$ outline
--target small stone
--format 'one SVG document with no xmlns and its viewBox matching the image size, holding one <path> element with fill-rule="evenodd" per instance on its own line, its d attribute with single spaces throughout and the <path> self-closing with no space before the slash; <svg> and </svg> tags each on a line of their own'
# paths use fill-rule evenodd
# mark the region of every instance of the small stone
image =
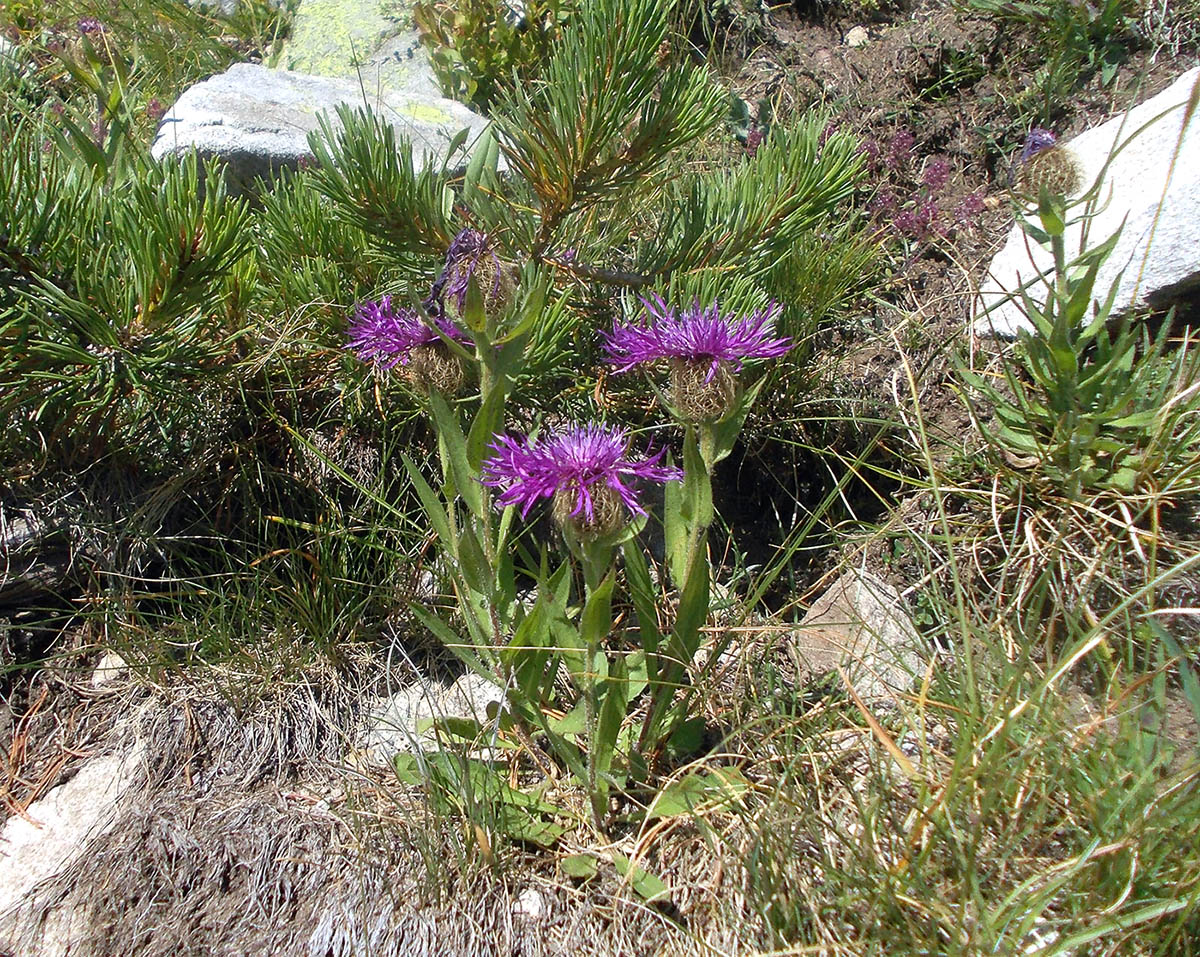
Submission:
<svg viewBox="0 0 1200 957">
<path fill-rule="evenodd" d="M 865 26 L 858 25 L 850 29 L 844 36 L 844 43 L 851 48 L 858 48 L 867 45 L 870 41 L 870 34 Z"/>
<path fill-rule="evenodd" d="M 1112 316 L 1142 307 L 1163 308 L 1200 285 L 1200 115 L 1194 116 L 1180 135 L 1186 105 L 1200 79 L 1200 67 L 1187 72 L 1166 90 L 1128 112 L 1059 145 L 1070 155 L 1078 168 L 1079 192 L 1086 192 L 1099 181 L 1097 208 L 1088 225 L 1087 244 L 1095 247 L 1120 230 L 1120 236 L 1111 254 L 1098 270 L 1093 290 L 1093 303 L 1102 303 L 1115 285 Z M 1053 255 L 1014 226 L 1003 248 L 992 260 L 975 305 L 973 328 L 975 335 L 1011 337 L 1034 328 L 1016 294 L 1022 286 L 1039 307 L 1046 303 L 1046 285 L 1053 268 Z M 1083 223 L 1077 220 L 1065 233 L 1067 258 L 1080 254 Z M 1078 220 L 1082 206 L 1069 210 L 1069 218 Z"/>
<path fill-rule="evenodd" d="M 525 888 L 519 894 L 513 906 L 514 915 L 531 920 L 538 920 L 545 914 L 546 908 L 545 900 L 541 892 L 533 888 Z"/>
<path fill-rule="evenodd" d="M 922 641 L 904 608 L 903 599 L 893 587 L 867 571 L 852 570 L 845 573 L 815 602 L 790 638 L 789 651 L 802 675 L 811 679 L 837 672 L 839 667 L 844 671 L 857 694 L 865 700 L 889 698 L 910 686 L 920 667 Z"/>
<path fill-rule="evenodd" d="M 23 938 L 36 914 L 30 914 L 30 895 L 36 885 L 61 873 L 83 854 L 89 842 L 114 826 L 121 798 L 137 783 L 146 748 L 139 744 L 126 752 L 105 755 L 88 760 L 69 781 L 54 788 L 20 814 L 9 817 L 0 830 L 0 952 L 31 953 L 17 942 Z M 68 944 L 55 949 L 48 946 L 41 953 L 73 952 Z"/>
<path fill-rule="evenodd" d="M 99 689 L 126 675 L 129 670 L 129 666 L 122 656 L 111 650 L 107 650 L 104 654 L 92 674 L 91 685 L 94 689 Z"/>
<path fill-rule="evenodd" d="M 396 754 L 417 752 L 437 748 L 436 732 L 428 724 L 435 718 L 469 718 L 484 726 L 490 721 L 489 711 L 503 702 L 505 692 L 495 684 L 477 675 L 467 673 L 448 686 L 432 681 L 419 681 L 376 703 L 367 716 L 365 726 L 357 744 L 358 756 L 368 764 L 387 766 Z"/>
</svg>

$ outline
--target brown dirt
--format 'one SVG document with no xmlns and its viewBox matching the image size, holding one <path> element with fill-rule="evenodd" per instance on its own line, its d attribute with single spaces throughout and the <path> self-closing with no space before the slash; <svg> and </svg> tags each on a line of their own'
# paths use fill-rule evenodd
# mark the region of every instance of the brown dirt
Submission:
<svg viewBox="0 0 1200 957">
<path fill-rule="evenodd" d="M 1010 161 L 1031 125 L 1049 125 L 1065 139 L 1156 93 L 1195 63 L 1195 55 L 1153 57 L 1150 49 L 1131 49 L 1112 83 L 1104 87 L 1097 76 L 1081 86 L 1047 118 L 1037 119 L 1029 101 L 1039 63 L 1030 59 L 1026 38 L 991 21 L 966 15 L 943 0 L 919 0 L 875 23 L 833 13 L 819 18 L 795 5 L 772 10 L 765 43 L 746 57 L 731 79 L 735 91 L 749 103 L 769 101 L 778 122 L 815 107 L 827 110 L 833 127 L 856 133 L 881 151 L 870 188 L 893 193 L 900 204 L 911 203 L 931 162 L 944 161 L 950 169 L 945 185 L 932 193 L 939 216 L 927 238 L 891 245 L 896 269 L 882 301 L 862 302 L 862 335 L 838 348 L 832 377 L 843 380 L 836 391 L 881 396 L 881 390 L 901 396 L 901 408 L 911 408 L 907 376 L 914 374 L 921 412 L 932 435 L 958 445 L 970 442 L 971 424 L 960 400 L 948 388 L 947 346 L 963 344 L 973 291 L 1013 223 L 1006 197 Z M 897 133 L 912 133 L 913 144 L 896 169 L 888 169 L 887 150 Z M 899 240 L 893 214 L 885 210 L 876 217 L 886 239 Z M 853 48 L 843 38 L 856 26 L 866 26 L 870 42 Z M 960 220 L 961 204 L 969 195 L 983 199 L 983 210 Z"/>
</svg>

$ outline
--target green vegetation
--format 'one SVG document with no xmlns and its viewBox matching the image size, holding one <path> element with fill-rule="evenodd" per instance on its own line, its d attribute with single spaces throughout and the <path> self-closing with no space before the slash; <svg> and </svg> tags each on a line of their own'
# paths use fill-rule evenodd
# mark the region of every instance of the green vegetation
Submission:
<svg viewBox="0 0 1200 957">
<path fill-rule="evenodd" d="M 1190 728 L 1200 721 L 1195 622 L 1200 571 L 1197 343 L 1175 318 L 1089 312 L 1109 236 L 1065 249 L 1068 222 L 1093 212 L 1050 188 L 1011 201 L 1029 239 L 1054 253 L 1044 300 L 1022 299 L 1037 334 L 975 350 L 904 297 L 922 264 L 954 262 L 983 202 L 948 185 L 960 169 L 917 153 L 915 135 L 888 118 L 893 140 L 867 140 L 828 121 L 833 105 L 793 112 L 766 98 L 751 112 L 679 34 L 699 13 L 653 0 L 529 3 L 520 26 L 501 3 L 417 4 L 444 83 L 495 120 L 478 143 L 457 142 L 445 164 L 424 166 L 369 109 L 346 107 L 311 140 L 313 162 L 242 199 L 227 194 L 218 163 L 150 160 L 153 121 L 187 84 L 247 55 L 270 56 L 287 16 L 250 2 L 231 18 L 178 3 L 123 0 L 118 6 L 7 4 L 16 65 L 0 77 L 0 506 L 35 510 L 69 538 L 77 575 L 21 612 L 47 643 L 0 669 L 9 690 L 40 668 L 70 668 L 66 648 L 116 649 L 167 696 L 203 676 L 242 708 L 323 671 L 375 688 L 398 658 L 418 676 L 470 674 L 494 682 L 499 703 L 474 715 L 434 715 L 419 728 L 434 744 L 398 755 L 373 798 L 419 852 L 431 898 L 453 899 L 485 874 L 521 887 L 530 875 L 596 900 L 632 895 L 681 952 L 880 954 L 1191 954 L 1200 935 L 1200 763 Z M 838 671 L 813 676 L 796 664 L 797 620 L 836 576 L 864 567 L 898 585 L 915 624 L 917 666 L 893 695 L 869 697 Z M 1107 85 L 1136 15 L 1125 5 L 973 3 L 973 11 L 1040 33 L 1048 104 L 1092 71 Z M 578 474 L 526 501 L 499 479 L 505 434 L 523 450 L 582 421 L 621 431 L 624 463 L 646 515 L 603 482 L 587 512 Z M 746 364 L 700 362 L 669 350 L 618 373 L 612 341 L 656 312 L 701 313 L 717 304 L 722 317 L 769 315 L 783 351 L 740 329 Z M 377 332 L 397 316 L 412 324 L 403 349 L 380 353 Z M 867 373 L 852 382 L 842 361 L 865 345 Z"/>
</svg>

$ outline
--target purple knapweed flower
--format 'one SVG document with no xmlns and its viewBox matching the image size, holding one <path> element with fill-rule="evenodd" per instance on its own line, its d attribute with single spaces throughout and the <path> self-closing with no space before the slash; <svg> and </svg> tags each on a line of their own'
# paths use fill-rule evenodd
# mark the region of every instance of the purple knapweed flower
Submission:
<svg viewBox="0 0 1200 957">
<path fill-rule="evenodd" d="M 464 310 L 469 284 L 473 277 L 476 281 L 485 299 L 497 300 L 502 294 L 503 272 L 501 260 L 493 248 L 488 233 L 465 227 L 453 239 L 446 253 L 444 268 L 433 285 L 428 303 L 437 311 L 441 311 L 446 301 L 452 302 L 460 314 Z"/>
<path fill-rule="evenodd" d="M 441 343 L 441 338 L 435 330 L 424 322 L 415 310 L 405 307 L 393 308 L 390 296 L 384 295 L 379 302 L 370 301 L 359 305 L 348 329 L 348 346 L 355 355 L 364 362 L 372 362 L 385 369 L 408 364 L 415 348 Z M 474 345 L 469 337 L 449 320 L 440 317 L 434 321 L 446 336 L 467 346 Z"/>
<path fill-rule="evenodd" d="M 661 483 L 683 479 L 682 470 L 659 464 L 664 450 L 637 459 L 630 455 L 628 434 L 624 430 L 596 423 L 575 424 L 553 435 L 532 440 L 499 435 L 490 447 L 492 454 L 482 462 L 483 484 L 502 490 L 496 500 L 499 507 L 519 506 L 523 518 L 540 498 L 554 499 L 554 516 L 561 526 L 570 526 L 584 540 L 614 531 L 627 522 L 630 514 L 642 515 L 646 513 L 629 481 L 640 479 Z"/>
<path fill-rule="evenodd" d="M 618 324 L 604 338 L 605 351 L 616 372 L 624 372 L 642 364 L 668 359 L 670 367 L 670 395 L 673 412 L 685 422 L 716 422 L 725 418 L 734 406 L 741 389 L 736 378 L 744 360 L 777 357 L 787 352 L 793 344 L 790 338 L 773 336 L 774 324 L 781 310 L 776 302 L 742 317 L 722 315 L 716 303 L 704 309 L 696 300 L 689 310 L 674 311 L 657 295 L 641 300 L 649 319 L 649 324 Z"/>
<path fill-rule="evenodd" d="M 1043 128 L 1032 128 L 1026 138 L 1020 156 L 1020 162 L 1025 163 L 1035 155 L 1055 145 L 1057 138 L 1054 133 Z"/>
<path fill-rule="evenodd" d="M 616 372 L 625 372 L 641 364 L 663 359 L 703 362 L 707 368 L 705 381 L 711 380 L 725 362 L 738 372 L 744 360 L 772 358 L 785 354 L 793 345 L 790 337 L 773 338 L 774 324 L 780 313 L 780 306 L 774 303 L 740 318 L 721 313 L 717 302 L 706 308 L 695 301 L 690 309 L 678 311 L 669 307 L 661 297 L 654 295 L 641 301 L 650 321 L 647 325 L 617 323 L 612 332 L 604 335 L 604 345 L 608 360 Z"/>
</svg>

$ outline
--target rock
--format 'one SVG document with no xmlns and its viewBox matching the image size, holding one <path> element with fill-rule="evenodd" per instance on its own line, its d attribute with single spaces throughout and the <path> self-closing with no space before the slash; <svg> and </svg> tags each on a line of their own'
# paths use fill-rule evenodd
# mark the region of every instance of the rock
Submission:
<svg viewBox="0 0 1200 957">
<path fill-rule="evenodd" d="M 188 89 L 165 116 L 150 152 L 157 159 L 195 149 L 203 158 L 222 157 L 227 163 L 231 191 L 244 192 L 258 177 L 268 178 L 283 168 L 297 168 L 310 153 L 306 136 L 318 128 L 318 116 L 327 114 L 336 130 L 339 125 L 334 111 L 339 104 L 363 105 L 365 96 L 357 81 L 271 69 L 265 66 L 241 63 Z M 455 101 L 398 88 L 377 93 L 367 92 L 365 102 L 394 126 L 398 136 L 412 143 L 418 169 L 426 162 L 442 163 L 452 138 L 465 128 L 478 136 L 488 121 Z"/>
<path fill-rule="evenodd" d="M 91 679 L 91 686 L 95 689 L 100 689 L 125 676 L 129 671 L 129 665 L 122 656 L 108 649 L 103 655 L 93 672 Z"/>
<path fill-rule="evenodd" d="M 896 691 L 907 689 L 920 669 L 922 641 L 904 608 L 903 599 L 895 589 L 869 572 L 852 570 L 843 574 L 811 607 L 789 640 L 788 651 L 799 672 L 801 680 L 811 680 L 843 669 L 858 695 L 866 700 L 892 697 Z"/>
<path fill-rule="evenodd" d="M 144 747 L 139 744 L 124 752 L 89 759 L 72 778 L 29 806 L 24 815 L 14 813 L 0 830 L 0 952 L 29 953 L 29 933 L 37 928 L 36 907 L 30 912 L 31 894 L 37 885 L 61 873 L 84 853 L 90 841 L 108 831 L 115 821 L 120 800 L 140 778 L 139 772 L 144 756 Z M 36 952 L 44 954 L 72 953 L 70 941 L 61 939 L 71 931 L 61 920 L 56 928 L 42 927 L 43 937 Z"/>
<path fill-rule="evenodd" d="M 0 68 L 4 68 L 19 69 L 20 65 L 19 49 L 15 44 L 0 34 Z"/>
<path fill-rule="evenodd" d="M 6 509 L 0 506 L 0 606 L 12 606 L 26 603 L 40 595 L 57 591 L 67 581 L 71 568 L 71 551 L 63 536 L 51 529 L 44 520 L 29 509 Z"/>
<path fill-rule="evenodd" d="M 513 912 L 515 916 L 531 920 L 539 920 L 547 913 L 547 905 L 544 896 L 535 888 L 527 887 L 519 893 L 513 905 Z"/>
<path fill-rule="evenodd" d="M 418 682 L 377 703 L 368 713 L 364 730 L 358 741 L 359 756 L 370 765 L 387 766 L 396 753 L 418 751 L 436 748 L 436 736 L 432 729 L 424 726 L 430 719 L 450 717 L 470 718 L 485 726 L 489 722 L 488 706 L 502 704 L 505 693 L 496 685 L 480 676 L 467 673 L 447 687 L 431 681 Z"/>
<path fill-rule="evenodd" d="M 852 28 L 844 35 L 844 44 L 852 48 L 857 48 L 867 45 L 870 41 L 870 36 L 866 27 L 860 25 Z"/>
<path fill-rule="evenodd" d="M 238 12 L 242 5 L 241 0 L 188 0 L 190 6 L 199 10 L 214 10 L 227 17 L 231 17 Z M 269 5 L 276 10 L 283 8 L 288 0 L 268 0 Z"/>
<path fill-rule="evenodd" d="M 1161 307 L 1200 285 L 1200 147 L 1200 113 L 1192 117 L 1180 144 L 1184 107 L 1200 77 L 1200 67 L 1187 72 L 1163 92 L 1128 112 L 1062 145 L 1077 159 L 1083 193 L 1101 176 L 1098 209 L 1089 226 L 1089 245 L 1101 243 L 1125 223 L 1115 248 L 1097 275 L 1093 299 L 1101 303 L 1118 281 L 1113 315 L 1144 306 Z M 1023 283 L 1039 305 L 1045 302 L 1045 289 L 1038 277 L 1050 271 L 1053 257 L 1014 226 L 1003 249 L 993 259 L 975 305 L 973 328 L 976 335 L 1014 336 L 1020 331 L 1034 328 L 1011 297 Z M 1079 254 L 1082 223 L 1067 229 L 1067 255 Z M 1115 146 L 1128 143 L 1103 171 Z"/>
<path fill-rule="evenodd" d="M 284 46 L 281 61 L 288 69 L 315 75 L 352 79 L 370 94 L 380 90 L 404 90 L 410 95 L 433 99 L 441 98 L 441 91 L 425 48 L 421 45 L 407 4 L 388 0 L 304 0 L 293 18 L 290 35 Z"/>
</svg>

